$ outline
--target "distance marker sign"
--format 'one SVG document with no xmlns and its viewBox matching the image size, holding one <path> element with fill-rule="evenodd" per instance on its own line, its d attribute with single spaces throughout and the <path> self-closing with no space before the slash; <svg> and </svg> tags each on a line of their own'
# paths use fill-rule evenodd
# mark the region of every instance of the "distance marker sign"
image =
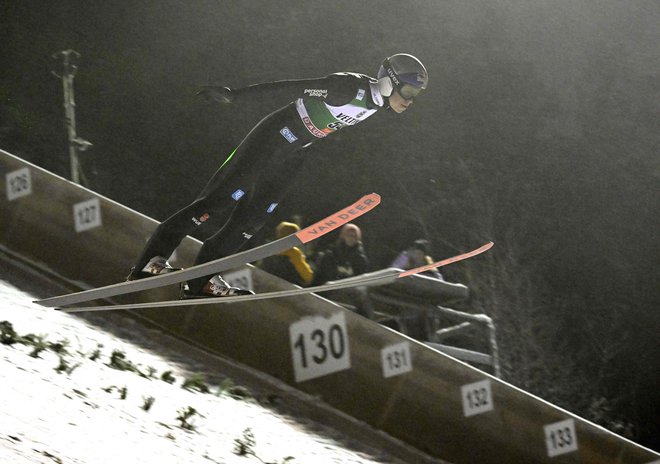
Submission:
<svg viewBox="0 0 660 464">
<path fill-rule="evenodd" d="M 292 357 L 295 379 L 296 383 L 319 377 L 350 368 L 350 360 L 349 343 L 344 312 L 338 312 L 327 318 L 320 316 L 304 318 L 292 324 L 289 328 Z"/>
</svg>

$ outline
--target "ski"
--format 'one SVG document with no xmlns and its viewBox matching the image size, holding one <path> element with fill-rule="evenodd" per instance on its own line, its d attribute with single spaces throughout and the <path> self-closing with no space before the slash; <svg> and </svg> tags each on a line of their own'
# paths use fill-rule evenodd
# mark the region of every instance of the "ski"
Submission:
<svg viewBox="0 0 660 464">
<path fill-rule="evenodd" d="M 318 238 L 365 214 L 377 206 L 380 202 L 380 195 L 373 193 L 363 197 L 355 203 L 296 233 L 251 249 L 182 270 L 143 279 L 119 283 L 106 286 L 39 300 L 33 302 L 47 307 L 64 306 L 156 288 L 218 273 L 252 262 L 260 260 L 296 246 L 302 245 Z"/>
<path fill-rule="evenodd" d="M 104 306 L 61 308 L 56 309 L 65 312 L 79 312 L 136 309 L 159 308 L 177 306 L 191 306 L 251 301 L 287 297 L 356 287 L 360 286 L 383 285 L 394 282 L 397 278 L 404 278 L 434 268 L 441 267 L 476 256 L 488 250 L 493 246 L 493 242 L 489 242 L 474 250 L 433 263 L 405 271 L 393 268 L 389 268 L 313 287 L 301 288 L 249 295 L 226 297 L 215 297 L 153 302 L 130 304 L 123 304 Z"/>
</svg>

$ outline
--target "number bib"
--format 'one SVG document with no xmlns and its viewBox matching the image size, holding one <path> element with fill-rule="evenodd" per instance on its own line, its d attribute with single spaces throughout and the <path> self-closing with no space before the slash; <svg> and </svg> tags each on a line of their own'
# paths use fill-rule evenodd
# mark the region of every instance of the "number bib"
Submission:
<svg viewBox="0 0 660 464">
<path fill-rule="evenodd" d="M 370 97 L 368 93 L 371 90 L 359 89 L 356 95 L 350 103 L 342 106 L 333 106 L 329 105 L 322 100 L 312 99 L 303 100 L 302 98 L 296 101 L 296 107 L 300 118 L 311 134 L 318 138 L 322 138 L 344 127 L 357 124 L 375 113 L 378 109 L 368 109 L 367 102 Z"/>
</svg>

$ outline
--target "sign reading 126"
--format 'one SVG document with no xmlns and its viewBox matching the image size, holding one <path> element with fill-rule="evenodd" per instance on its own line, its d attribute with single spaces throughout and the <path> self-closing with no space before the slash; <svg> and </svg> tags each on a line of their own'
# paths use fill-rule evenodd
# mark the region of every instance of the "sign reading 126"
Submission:
<svg viewBox="0 0 660 464">
<path fill-rule="evenodd" d="M 6 174 L 6 180 L 7 190 L 6 194 L 9 201 L 28 195 L 32 194 L 32 185 L 30 173 L 30 170 L 26 167 L 11 172 Z"/>
<path fill-rule="evenodd" d="M 310 317 L 304 318 L 292 324 L 289 328 L 290 340 L 295 380 L 299 382 L 341 371 L 350 368 L 350 361 L 349 342 L 346 327 L 345 316 L 341 311 L 327 318 L 323 317 Z"/>
</svg>

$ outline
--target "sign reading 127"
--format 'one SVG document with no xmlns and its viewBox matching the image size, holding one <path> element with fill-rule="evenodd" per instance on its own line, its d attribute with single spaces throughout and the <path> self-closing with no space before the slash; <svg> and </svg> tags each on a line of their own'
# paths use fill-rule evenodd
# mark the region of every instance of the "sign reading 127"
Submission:
<svg viewBox="0 0 660 464">
<path fill-rule="evenodd" d="M 350 368 L 350 361 L 349 342 L 346 327 L 345 316 L 341 311 L 327 318 L 323 317 L 306 317 L 290 325 L 289 330 L 295 381 L 300 382 L 319 377 Z"/>
<path fill-rule="evenodd" d="M 100 202 L 98 198 L 92 198 L 92 199 L 78 203 L 73 205 L 74 227 L 76 232 L 81 232 L 102 226 Z"/>
</svg>

